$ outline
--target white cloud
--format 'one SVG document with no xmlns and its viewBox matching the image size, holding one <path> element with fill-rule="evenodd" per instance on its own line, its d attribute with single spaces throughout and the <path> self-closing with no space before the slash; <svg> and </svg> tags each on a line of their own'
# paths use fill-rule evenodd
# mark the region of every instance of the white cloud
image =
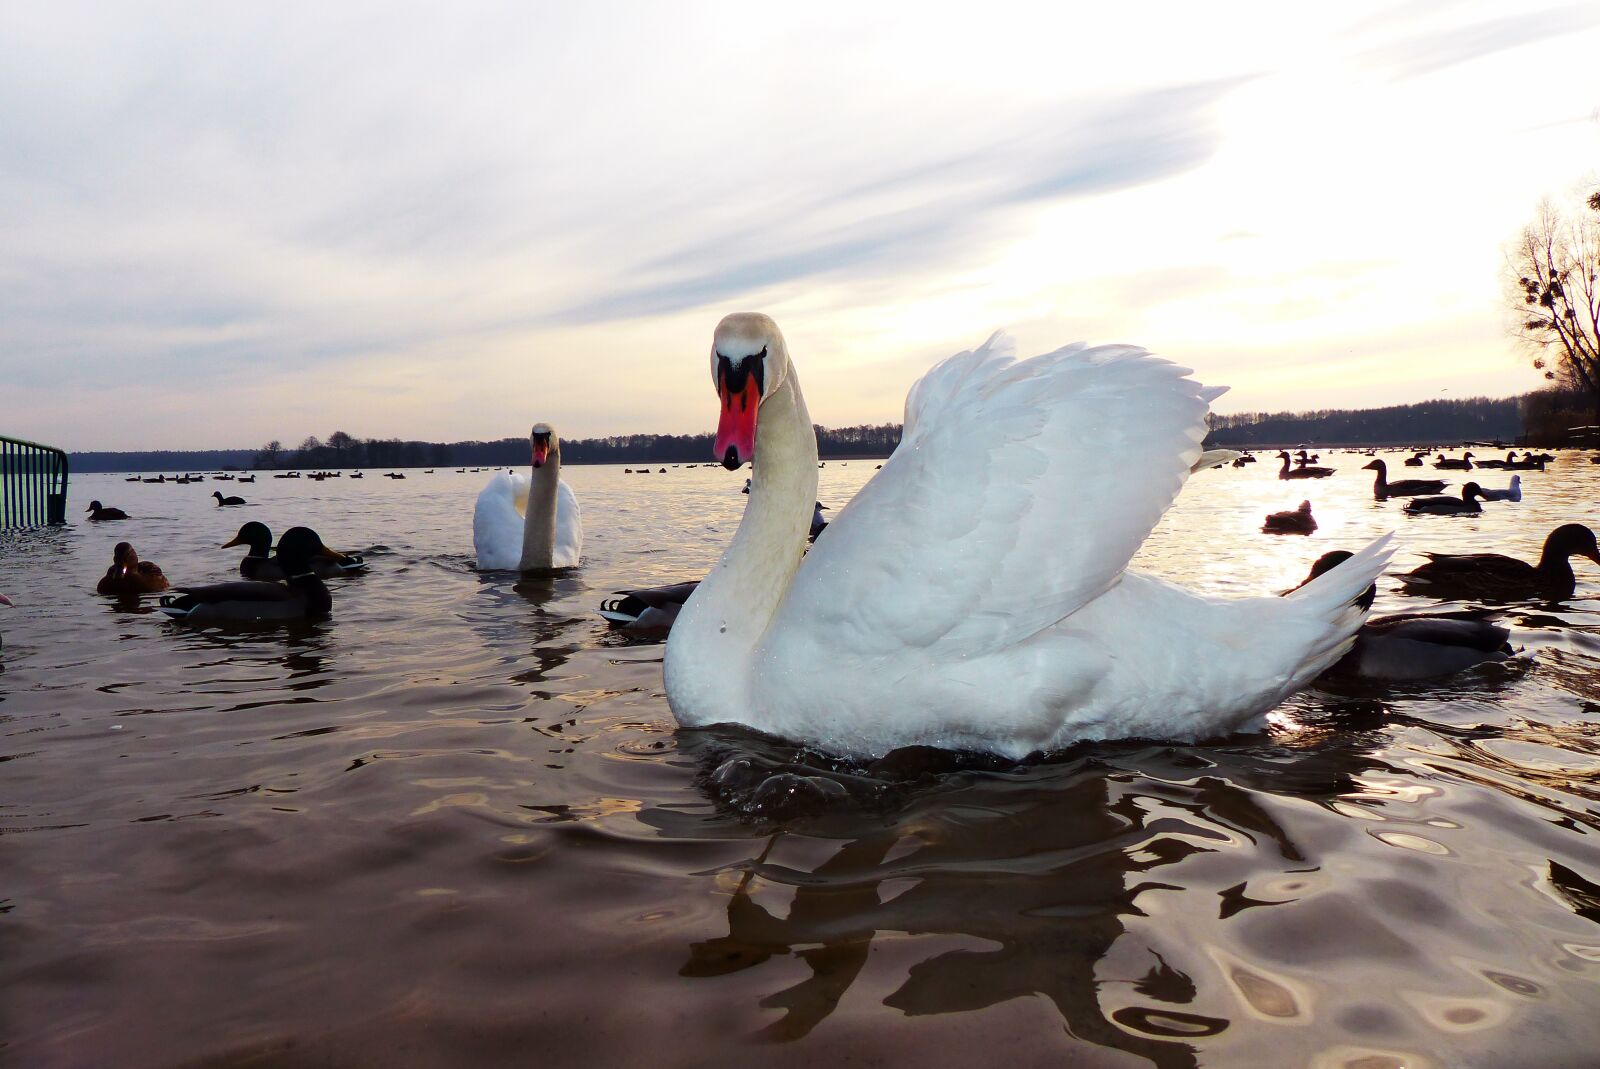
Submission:
<svg viewBox="0 0 1600 1069">
<path fill-rule="evenodd" d="M 517 435 L 536 414 L 558 422 L 567 436 L 708 426 L 703 352 L 720 313 L 759 305 L 780 317 L 801 363 L 814 416 L 831 424 L 898 418 L 904 391 L 921 367 L 1006 325 L 1033 351 L 1080 336 L 1143 342 L 1236 387 L 1224 404 L 1254 409 L 1518 390 L 1538 385 L 1512 352 L 1498 311 L 1500 249 L 1545 193 L 1565 188 L 1592 165 L 1600 123 L 1559 121 L 1600 107 L 1587 65 L 1600 35 L 1585 9 L 1425 3 L 1314 11 L 1267 3 L 1038 11 L 1031 5 L 819 5 L 781 13 L 743 5 L 600 5 L 334 6 L 11 6 L 0 68 L 0 377 L 9 384 L 5 431 L 78 448 L 225 447 L 345 428 L 360 435 L 453 438 Z"/>
</svg>

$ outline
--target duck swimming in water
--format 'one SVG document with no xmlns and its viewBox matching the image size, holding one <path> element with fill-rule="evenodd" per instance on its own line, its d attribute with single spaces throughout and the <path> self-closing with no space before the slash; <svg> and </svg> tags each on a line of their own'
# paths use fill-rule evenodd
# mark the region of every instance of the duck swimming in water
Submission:
<svg viewBox="0 0 1600 1069">
<path fill-rule="evenodd" d="M 1318 525 L 1312 514 L 1310 501 L 1303 501 L 1297 509 L 1268 514 L 1262 527 L 1262 533 L 1281 534 L 1297 534 L 1308 535 L 1314 532 Z"/>
<path fill-rule="evenodd" d="M 1386 471 L 1386 463 L 1380 459 L 1376 459 L 1363 466 L 1363 470 L 1375 470 L 1377 474 L 1374 483 L 1374 499 L 1383 500 L 1391 496 L 1415 496 L 1441 493 L 1447 484 L 1445 480 L 1409 479 L 1388 482 Z"/>
<path fill-rule="evenodd" d="M 1392 553 L 1386 536 L 1291 597 L 1209 598 L 1127 568 L 1130 560 L 1181 491 L 1205 434 L 1208 402 L 1221 393 L 1137 347 L 1072 345 L 1026 361 L 1014 360 L 1002 336 L 937 364 L 910 389 L 901 444 L 805 554 L 803 550 L 818 484 L 816 436 L 783 335 L 767 315 L 736 314 L 718 324 L 709 356 L 720 416 L 713 451 L 730 471 L 754 461 L 750 499 L 730 546 L 684 605 L 667 642 L 663 674 L 669 706 L 681 725 L 739 724 L 836 753 L 865 756 L 915 744 L 1020 757 L 1079 741 L 1136 737 L 1189 740 L 1216 737 L 1254 722 L 1346 653 L 1366 612 L 1355 605 Z M 1113 470 L 1097 462 L 1103 452 L 1119 457 Z"/>
<path fill-rule="evenodd" d="M 1349 651 L 1318 678 L 1329 681 L 1355 679 L 1383 682 L 1417 681 L 1445 677 L 1482 663 L 1503 661 L 1513 654 L 1508 629 L 1479 618 L 1406 614 L 1367 618 Z M 1313 566 L 1302 586 L 1351 557 L 1347 551 L 1334 551 L 1323 555 Z M 1363 606 L 1370 608 L 1376 596 L 1375 583 L 1363 597 Z"/>
<path fill-rule="evenodd" d="M 1283 461 L 1283 465 L 1278 474 L 1278 478 L 1286 480 L 1293 479 L 1322 478 L 1332 475 L 1336 469 L 1325 467 L 1305 465 L 1299 467 L 1291 468 L 1291 457 L 1287 451 L 1280 451 L 1278 455 Z"/>
<path fill-rule="evenodd" d="M 212 495 L 217 501 L 218 507 L 231 506 L 238 506 L 246 504 L 245 498 L 235 496 L 225 496 L 219 491 L 214 491 Z"/>
<path fill-rule="evenodd" d="M 1474 514 L 1483 512 L 1477 500 L 1481 497 L 1481 487 L 1475 482 L 1469 482 L 1463 487 L 1461 498 L 1445 496 L 1435 497 L 1418 497 L 1408 501 L 1404 507 L 1405 512 L 1412 515 L 1425 514 L 1447 515 Z"/>
<path fill-rule="evenodd" d="M 275 561 L 287 577 L 285 583 L 240 581 L 206 586 L 180 588 L 179 592 L 162 596 L 160 610 L 174 619 L 197 624 L 270 622 L 314 619 L 329 615 L 332 605 L 331 594 L 313 569 L 313 560 L 331 554 L 315 531 L 305 527 L 295 527 L 285 532 L 279 542 Z"/>
<path fill-rule="evenodd" d="M 1458 555 L 1426 553 L 1429 562 L 1400 576 L 1407 593 L 1446 598 L 1479 598 L 1506 600 L 1544 597 L 1558 600 L 1571 597 L 1576 587 L 1576 577 L 1570 563 L 1571 556 L 1583 557 L 1600 565 L 1600 550 L 1594 532 L 1584 525 L 1573 523 L 1557 527 L 1546 538 L 1538 564 L 1531 564 L 1502 554 L 1486 553 Z"/>
<path fill-rule="evenodd" d="M 93 522 L 123 520 L 128 518 L 128 513 L 118 508 L 106 507 L 96 500 L 91 502 L 86 511 L 89 515 L 89 519 Z"/>
<path fill-rule="evenodd" d="M 166 591 L 170 584 L 160 568 L 152 562 L 140 560 L 133 546 L 127 542 L 120 542 L 114 548 L 113 563 L 97 585 L 97 593 L 103 595 L 136 595 Z"/>
<path fill-rule="evenodd" d="M 272 540 L 270 528 L 258 521 L 251 521 L 241 526 L 234 538 L 219 548 L 229 548 L 242 545 L 248 547 L 248 554 L 241 560 L 239 571 L 242 578 L 259 581 L 282 581 L 285 575 L 279 562 L 269 556 Z M 368 566 L 361 554 L 345 554 L 324 547 L 324 553 L 313 557 L 312 570 L 321 578 L 330 578 L 359 573 Z"/>
</svg>

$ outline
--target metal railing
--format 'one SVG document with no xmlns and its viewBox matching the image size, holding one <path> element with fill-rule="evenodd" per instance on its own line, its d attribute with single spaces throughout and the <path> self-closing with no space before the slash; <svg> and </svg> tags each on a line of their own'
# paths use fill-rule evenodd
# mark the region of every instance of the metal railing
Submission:
<svg viewBox="0 0 1600 1069">
<path fill-rule="evenodd" d="M 64 523 L 69 470 L 67 454 L 62 450 L 28 441 L 0 436 L 0 529 Z"/>
</svg>

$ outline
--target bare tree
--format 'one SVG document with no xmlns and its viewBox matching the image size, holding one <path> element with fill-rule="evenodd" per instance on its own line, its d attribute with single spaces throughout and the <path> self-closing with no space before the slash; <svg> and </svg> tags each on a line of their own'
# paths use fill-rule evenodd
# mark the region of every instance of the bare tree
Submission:
<svg viewBox="0 0 1600 1069">
<path fill-rule="evenodd" d="M 1600 424 L 1600 190 L 1593 192 L 1581 207 L 1563 208 L 1548 202 L 1541 205 L 1537 218 L 1524 231 L 1510 255 L 1509 270 L 1516 281 L 1511 290 L 1518 335 L 1533 352 L 1533 366 L 1544 372 L 1546 379 L 1582 394 L 1593 410 L 1595 423 Z"/>
</svg>

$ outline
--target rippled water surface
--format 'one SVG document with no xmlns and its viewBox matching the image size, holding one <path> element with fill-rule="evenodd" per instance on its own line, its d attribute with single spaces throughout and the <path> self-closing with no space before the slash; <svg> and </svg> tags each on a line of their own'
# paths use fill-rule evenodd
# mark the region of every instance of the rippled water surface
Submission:
<svg viewBox="0 0 1600 1069">
<path fill-rule="evenodd" d="M 1276 712 L 1267 731 L 1197 746 L 1131 743 L 1080 748 L 1019 767 L 914 753 L 855 769 L 751 735 L 677 731 L 661 691 L 661 645 L 621 642 L 592 611 L 613 588 L 698 577 L 727 543 L 743 506 L 742 473 L 670 467 L 664 475 L 569 467 L 587 517 L 586 564 L 566 577 L 537 581 L 472 571 L 471 508 L 485 473 L 176 487 L 81 475 L 72 484 L 75 525 L 0 536 L 0 633 L 0 1062 L 27 1066 L 808 1065 L 1338 1066 L 1353 1069 L 1596 1065 L 1600 1042 L 1600 570 L 1578 560 L 1579 592 L 1565 604 L 1508 609 L 1522 658 L 1429 688 L 1303 692 Z M 1291 586 L 1319 553 L 1398 529 L 1405 568 L 1424 550 L 1498 549 L 1531 559 L 1556 523 L 1594 520 L 1600 467 L 1566 454 L 1546 473 L 1524 473 L 1525 499 L 1471 518 L 1411 517 L 1372 501 L 1363 457 L 1323 456 L 1341 470 L 1318 484 L 1278 483 L 1272 462 L 1196 475 L 1137 565 L 1211 593 L 1265 593 Z M 331 546 L 369 551 L 371 574 L 333 582 L 335 615 L 320 624 L 229 632 L 182 627 L 141 606 L 91 594 L 121 538 L 180 582 L 230 578 L 238 551 L 215 549 L 246 519 L 315 526 Z M 1311 539 L 1260 535 L 1261 516 L 1311 497 L 1322 529 Z M 823 501 L 842 505 L 875 467 L 861 460 L 822 471 Z M 89 498 L 127 509 L 133 519 L 97 527 L 80 521 Z M 796 805 L 787 784 L 827 782 L 832 803 Z M 250 506 L 219 511 L 210 490 L 244 494 Z M 1385 587 L 1379 611 L 1422 607 Z"/>
</svg>

